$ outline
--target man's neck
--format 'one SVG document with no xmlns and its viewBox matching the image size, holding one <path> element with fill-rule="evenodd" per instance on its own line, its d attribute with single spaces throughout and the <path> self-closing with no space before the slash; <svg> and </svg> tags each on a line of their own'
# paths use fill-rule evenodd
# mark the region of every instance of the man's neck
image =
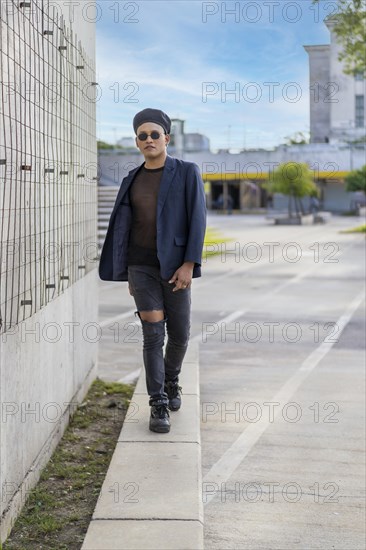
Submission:
<svg viewBox="0 0 366 550">
<path fill-rule="evenodd" d="M 164 154 L 157 157 L 153 159 L 146 159 L 145 157 L 145 165 L 144 163 L 145 168 L 150 169 L 155 169 L 164 166 L 167 155 L 167 153 L 164 153 Z"/>
</svg>

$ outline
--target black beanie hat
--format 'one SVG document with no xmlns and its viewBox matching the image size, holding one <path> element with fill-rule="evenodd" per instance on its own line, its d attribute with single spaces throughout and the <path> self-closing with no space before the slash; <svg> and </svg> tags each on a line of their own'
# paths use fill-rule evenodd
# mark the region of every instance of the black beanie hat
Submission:
<svg viewBox="0 0 366 550">
<path fill-rule="evenodd" d="M 136 135 L 139 126 L 147 122 L 152 122 L 157 124 L 161 126 L 165 130 L 166 134 L 169 134 L 171 129 L 171 120 L 167 114 L 160 110 L 150 108 L 146 108 L 136 114 L 133 120 L 133 127 Z"/>
</svg>

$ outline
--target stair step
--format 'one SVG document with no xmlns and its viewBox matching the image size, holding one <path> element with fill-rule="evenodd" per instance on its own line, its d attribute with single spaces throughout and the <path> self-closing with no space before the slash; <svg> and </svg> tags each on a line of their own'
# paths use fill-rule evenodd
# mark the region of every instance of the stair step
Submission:
<svg viewBox="0 0 366 550">
<path fill-rule="evenodd" d="M 111 214 L 114 207 L 117 195 L 119 190 L 119 186 L 102 186 L 98 187 L 97 218 L 97 241 L 98 249 L 100 252 L 104 243 L 108 228 Z"/>
</svg>

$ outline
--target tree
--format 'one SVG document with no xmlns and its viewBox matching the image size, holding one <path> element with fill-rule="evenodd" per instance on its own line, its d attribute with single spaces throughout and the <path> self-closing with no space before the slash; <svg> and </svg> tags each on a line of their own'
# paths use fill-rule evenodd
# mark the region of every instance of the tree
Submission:
<svg viewBox="0 0 366 550">
<path fill-rule="evenodd" d="M 356 75 L 360 73 L 366 76 L 366 13 L 365 0 L 338 0 L 338 12 L 332 17 L 335 21 L 334 31 L 340 44 L 344 47 L 339 56 L 339 60 L 344 62 L 344 74 Z M 321 0 L 313 0 L 313 3 L 319 3 Z"/>
<path fill-rule="evenodd" d="M 110 144 L 101 140 L 99 140 L 98 139 L 97 144 L 98 149 L 113 149 L 113 145 Z"/>
<path fill-rule="evenodd" d="M 114 145 L 101 140 L 97 140 L 97 146 L 98 150 L 110 150 L 119 149 L 121 150 L 126 149 L 122 146 L 117 144 L 118 145 Z"/>
<path fill-rule="evenodd" d="M 352 171 L 345 177 L 346 187 L 346 191 L 353 192 L 357 191 L 361 191 L 366 194 L 366 164 L 363 167 L 357 170 Z"/>
<path fill-rule="evenodd" d="M 272 177 L 266 187 L 270 193 L 280 193 L 289 196 L 288 207 L 289 218 L 293 217 L 293 205 L 295 209 L 295 217 L 299 217 L 301 213 L 304 214 L 304 210 L 301 198 L 305 196 L 318 196 L 318 190 L 313 180 L 313 174 L 306 163 L 299 163 L 291 161 L 280 165 L 277 169 L 273 171 Z"/>
<path fill-rule="evenodd" d="M 285 137 L 286 141 L 285 145 L 299 145 L 308 144 L 309 142 L 309 137 L 304 134 L 304 132 L 298 131 L 291 135 Z"/>
</svg>

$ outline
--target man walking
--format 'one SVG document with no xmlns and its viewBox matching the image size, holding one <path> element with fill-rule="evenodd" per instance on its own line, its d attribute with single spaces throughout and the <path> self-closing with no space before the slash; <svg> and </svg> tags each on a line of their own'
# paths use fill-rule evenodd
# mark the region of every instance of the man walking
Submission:
<svg viewBox="0 0 366 550">
<path fill-rule="evenodd" d="M 111 216 L 99 264 L 99 275 L 102 280 L 127 281 L 137 309 L 136 313 L 141 321 L 143 336 L 143 355 L 149 404 L 151 408 L 149 429 L 156 432 L 170 432 L 170 410 L 175 411 L 181 407 L 181 387 L 178 382 L 182 364 L 187 349 L 190 331 L 191 287 L 192 278 L 201 276 L 201 261 L 206 222 L 206 207 L 203 183 L 197 165 L 170 157 L 167 153 L 167 146 L 170 140 L 171 119 L 161 110 L 148 108 L 136 114 L 133 121 L 137 147 L 146 159 L 143 164 L 130 172 L 122 181 Z M 164 355 L 165 327 L 168 337 Z"/>
</svg>

